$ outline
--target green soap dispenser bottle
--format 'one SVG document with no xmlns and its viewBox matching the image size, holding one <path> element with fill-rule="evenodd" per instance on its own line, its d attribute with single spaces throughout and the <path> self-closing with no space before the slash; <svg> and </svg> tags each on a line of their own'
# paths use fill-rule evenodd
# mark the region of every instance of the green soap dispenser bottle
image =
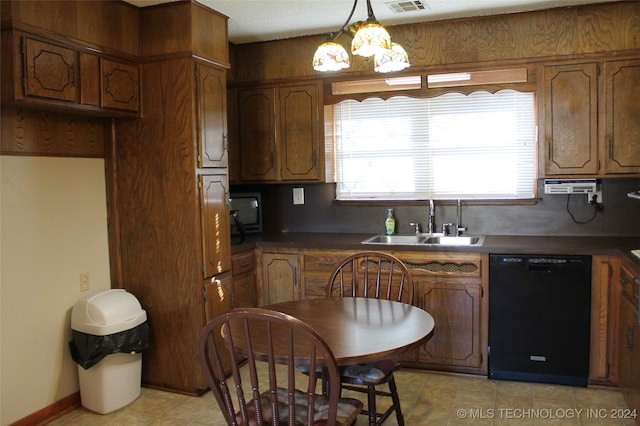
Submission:
<svg viewBox="0 0 640 426">
<path fill-rule="evenodd" d="M 396 223 L 395 219 L 393 215 L 393 209 L 388 209 L 388 214 L 386 219 L 385 220 L 385 227 L 386 233 L 387 235 L 391 235 L 395 233 L 395 227 Z"/>
</svg>

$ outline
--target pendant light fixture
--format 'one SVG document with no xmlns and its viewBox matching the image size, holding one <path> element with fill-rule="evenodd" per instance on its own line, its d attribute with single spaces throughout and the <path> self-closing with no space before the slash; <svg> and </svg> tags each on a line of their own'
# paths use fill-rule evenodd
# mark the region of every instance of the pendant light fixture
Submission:
<svg viewBox="0 0 640 426">
<path fill-rule="evenodd" d="M 316 51 L 313 60 L 313 66 L 315 70 L 323 72 L 328 71 L 339 71 L 350 66 L 349 56 L 344 47 L 335 41 L 347 28 L 353 36 L 351 49 L 353 54 L 367 57 L 374 56 L 374 71 L 379 72 L 389 72 L 402 70 L 410 66 L 407 53 L 398 43 L 392 43 L 388 31 L 377 21 L 371 6 L 370 0 L 366 0 L 368 16 L 367 20 L 363 22 L 359 21 L 351 25 L 349 23 L 357 6 L 358 0 L 354 0 L 353 6 L 347 19 L 338 32 L 329 34 L 325 42 L 320 45 Z"/>
</svg>

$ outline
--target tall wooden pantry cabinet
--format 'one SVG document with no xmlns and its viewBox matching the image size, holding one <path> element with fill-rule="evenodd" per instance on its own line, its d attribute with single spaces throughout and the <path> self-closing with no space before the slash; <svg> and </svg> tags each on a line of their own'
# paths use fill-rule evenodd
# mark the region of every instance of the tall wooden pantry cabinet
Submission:
<svg viewBox="0 0 640 426">
<path fill-rule="evenodd" d="M 228 308 L 222 298 L 216 298 L 229 283 L 231 274 L 231 253 L 229 232 L 226 103 L 226 71 L 229 67 L 226 17 L 195 2 L 174 2 L 141 9 L 142 64 L 141 68 L 142 118 L 138 120 L 119 120 L 113 127 L 113 144 L 107 160 L 110 183 L 110 223 L 113 231 L 110 249 L 118 283 L 139 298 L 148 315 L 151 332 L 150 346 L 143 355 L 143 383 L 147 386 L 196 395 L 208 388 L 197 360 L 197 339 L 208 317 Z"/>
</svg>

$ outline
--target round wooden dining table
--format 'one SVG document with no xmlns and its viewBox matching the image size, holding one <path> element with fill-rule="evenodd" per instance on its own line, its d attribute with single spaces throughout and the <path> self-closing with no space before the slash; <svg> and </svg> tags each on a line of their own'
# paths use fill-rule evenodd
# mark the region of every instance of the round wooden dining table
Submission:
<svg viewBox="0 0 640 426">
<path fill-rule="evenodd" d="M 393 301 L 370 298 L 344 297 L 296 300 L 264 306 L 263 308 L 286 313 L 308 324 L 325 340 L 332 351 L 339 366 L 344 366 L 370 362 L 399 355 L 409 349 L 418 345 L 427 339 L 434 329 L 434 319 L 429 313 L 415 306 Z"/>
</svg>

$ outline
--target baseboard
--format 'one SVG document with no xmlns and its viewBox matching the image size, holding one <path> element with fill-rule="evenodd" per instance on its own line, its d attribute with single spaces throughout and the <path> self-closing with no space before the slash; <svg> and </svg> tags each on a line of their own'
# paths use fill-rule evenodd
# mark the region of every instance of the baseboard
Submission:
<svg viewBox="0 0 640 426">
<path fill-rule="evenodd" d="M 75 409 L 81 405 L 80 392 L 76 392 L 40 410 L 11 424 L 11 426 L 36 426 L 45 425 L 49 422 Z"/>
</svg>

